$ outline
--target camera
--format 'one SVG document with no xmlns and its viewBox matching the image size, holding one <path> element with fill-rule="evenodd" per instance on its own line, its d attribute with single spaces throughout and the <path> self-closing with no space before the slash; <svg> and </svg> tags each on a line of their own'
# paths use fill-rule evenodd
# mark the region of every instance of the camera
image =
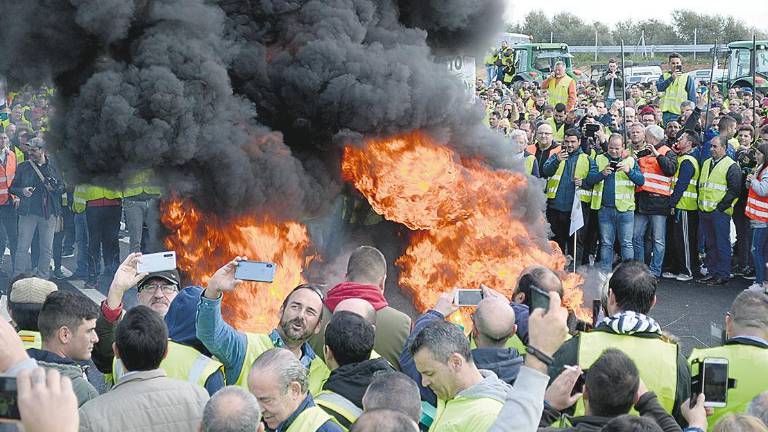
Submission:
<svg viewBox="0 0 768 432">
<path fill-rule="evenodd" d="M 643 149 L 643 150 L 637 152 L 636 154 L 637 158 L 641 158 L 644 157 L 649 156 L 653 153 L 651 151 L 647 149 Z"/>
<path fill-rule="evenodd" d="M 682 72 L 682 65 L 675 65 L 674 70 L 677 72 Z"/>
<path fill-rule="evenodd" d="M 750 174 L 757 165 L 756 156 L 756 148 L 751 147 L 741 151 L 740 151 L 737 157 L 737 161 L 741 168 L 744 175 Z"/>
<path fill-rule="evenodd" d="M 600 130 L 600 125 L 598 124 L 589 123 L 585 125 L 585 131 L 584 135 L 587 137 L 595 137 L 596 132 Z"/>
</svg>

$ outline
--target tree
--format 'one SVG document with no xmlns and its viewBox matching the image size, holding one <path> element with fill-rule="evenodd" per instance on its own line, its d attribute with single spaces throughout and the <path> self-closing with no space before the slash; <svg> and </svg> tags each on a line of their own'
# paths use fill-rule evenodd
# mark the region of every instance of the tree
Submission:
<svg viewBox="0 0 768 432">
<path fill-rule="evenodd" d="M 585 24 L 577 15 L 567 12 L 562 12 L 555 15 L 552 20 L 552 30 L 554 34 L 555 42 L 564 42 L 570 45 L 589 45 L 594 43 L 594 31 L 592 26 Z"/>
<path fill-rule="evenodd" d="M 535 42 L 549 42 L 550 38 L 550 33 L 552 30 L 552 24 L 542 10 L 533 10 L 526 15 L 520 32 L 532 36 Z"/>
</svg>

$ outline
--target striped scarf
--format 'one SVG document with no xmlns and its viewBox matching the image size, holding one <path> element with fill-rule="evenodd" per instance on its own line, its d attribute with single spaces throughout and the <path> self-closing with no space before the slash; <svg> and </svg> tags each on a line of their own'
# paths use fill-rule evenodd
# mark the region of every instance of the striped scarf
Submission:
<svg viewBox="0 0 768 432">
<path fill-rule="evenodd" d="M 637 333 L 654 333 L 661 334 L 661 329 L 658 323 L 652 318 L 643 314 L 638 313 L 631 311 L 625 311 L 606 318 L 600 323 L 600 326 L 609 326 L 616 334 L 631 335 Z"/>
</svg>

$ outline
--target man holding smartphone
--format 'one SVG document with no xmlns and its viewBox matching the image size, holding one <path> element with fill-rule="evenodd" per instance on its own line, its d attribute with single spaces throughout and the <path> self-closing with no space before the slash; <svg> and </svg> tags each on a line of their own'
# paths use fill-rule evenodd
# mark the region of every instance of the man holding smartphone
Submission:
<svg viewBox="0 0 768 432">
<path fill-rule="evenodd" d="M 677 53 L 673 53 L 669 55 L 669 70 L 663 73 L 656 83 L 657 90 L 664 93 L 661 99 L 660 107 L 662 111 L 662 119 L 665 126 L 668 121 L 675 119 L 681 115 L 680 104 L 686 100 L 696 103 L 696 91 L 693 77 L 682 71 L 682 61 L 681 56 Z"/>
<path fill-rule="evenodd" d="M 751 291 L 744 291 L 737 296 L 725 318 L 727 339 L 723 346 L 693 350 L 689 358 L 690 365 L 697 363 L 701 369 L 704 361 L 709 358 L 723 358 L 728 360 L 728 378 L 736 379 L 736 387 L 727 390 L 726 407 L 714 407 L 714 414 L 708 421 L 714 425 L 718 419 L 729 413 L 738 413 L 745 412 L 750 401 L 768 388 L 768 374 L 763 373 L 768 360 L 768 294 Z"/>
</svg>

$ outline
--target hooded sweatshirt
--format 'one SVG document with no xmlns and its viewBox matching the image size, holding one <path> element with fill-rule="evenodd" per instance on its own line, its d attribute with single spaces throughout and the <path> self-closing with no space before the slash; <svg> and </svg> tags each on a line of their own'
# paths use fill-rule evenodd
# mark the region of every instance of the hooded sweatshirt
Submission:
<svg viewBox="0 0 768 432">
<path fill-rule="evenodd" d="M 362 409 L 362 399 L 375 373 L 382 371 L 390 372 L 394 370 L 384 358 L 376 358 L 361 362 L 344 365 L 332 371 L 327 381 L 323 386 L 323 390 L 328 390 L 338 394 L 344 397 L 357 406 Z"/>
<path fill-rule="evenodd" d="M 506 400 L 513 395 L 511 386 L 498 378 L 492 371 L 480 370 L 483 380 L 468 388 L 459 392 L 450 400 L 439 399 L 434 419 L 429 431 L 442 432 L 484 432 L 489 430 L 494 423 Z"/>
</svg>

